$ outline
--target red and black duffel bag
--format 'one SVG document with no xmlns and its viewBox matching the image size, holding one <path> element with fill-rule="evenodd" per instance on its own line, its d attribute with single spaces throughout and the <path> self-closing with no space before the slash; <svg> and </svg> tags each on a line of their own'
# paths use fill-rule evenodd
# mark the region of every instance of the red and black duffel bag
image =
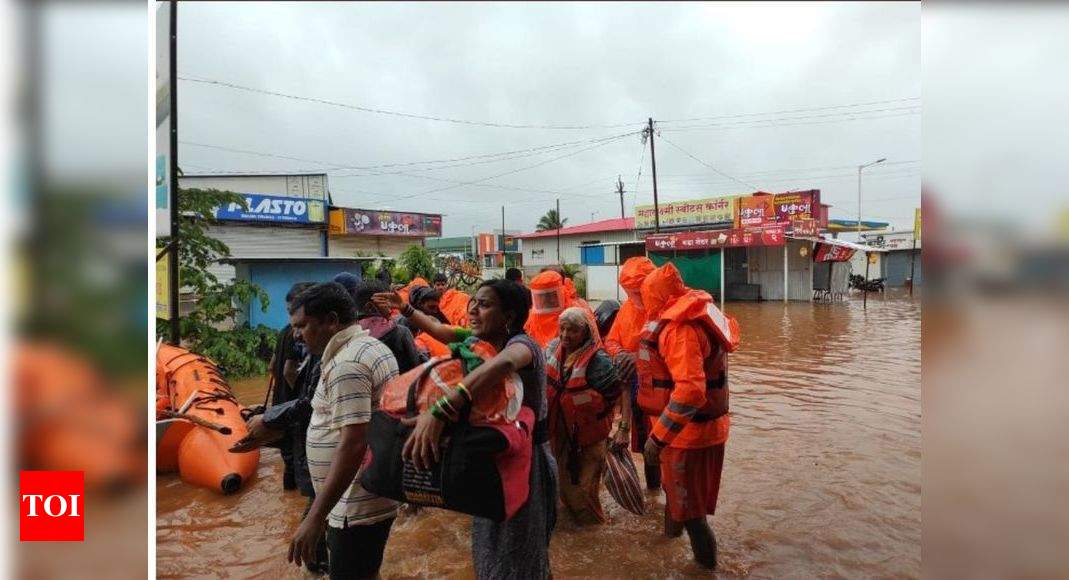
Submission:
<svg viewBox="0 0 1069 580">
<path fill-rule="evenodd" d="M 442 433 L 440 461 L 429 470 L 420 470 L 413 463 L 402 460 L 402 449 L 413 428 L 402 424 L 402 419 L 417 417 L 417 397 L 435 366 L 459 361 L 455 358 L 434 359 L 426 364 L 408 388 L 407 407 L 403 416 L 380 410 L 374 413 L 369 428 L 369 459 L 364 462 L 360 483 L 370 493 L 415 505 L 441 508 L 490 519 L 499 522 L 508 520 L 526 503 L 529 493 L 531 461 L 533 449 L 532 434 L 535 422 L 533 411 L 527 407 L 521 407 L 515 422 L 501 424 L 471 425 L 466 412 L 458 422 L 447 425 Z"/>
</svg>

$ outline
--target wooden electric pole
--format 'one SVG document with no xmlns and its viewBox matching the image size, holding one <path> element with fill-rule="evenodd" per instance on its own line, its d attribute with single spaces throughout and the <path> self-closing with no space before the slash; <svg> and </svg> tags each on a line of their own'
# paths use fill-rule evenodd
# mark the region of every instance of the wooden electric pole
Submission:
<svg viewBox="0 0 1069 580">
<path fill-rule="evenodd" d="M 652 118 L 648 118 L 648 137 L 650 145 L 651 155 L 651 162 L 654 202 L 655 224 L 655 233 L 659 233 L 659 207 L 657 183 L 656 165 L 655 160 L 654 133 L 654 127 Z"/>
<path fill-rule="evenodd" d="M 620 203 L 621 219 L 625 218 L 624 197 L 624 186 L 621 179 L 618 174 L 617 192 L 619 195 Z"/>
</svg>

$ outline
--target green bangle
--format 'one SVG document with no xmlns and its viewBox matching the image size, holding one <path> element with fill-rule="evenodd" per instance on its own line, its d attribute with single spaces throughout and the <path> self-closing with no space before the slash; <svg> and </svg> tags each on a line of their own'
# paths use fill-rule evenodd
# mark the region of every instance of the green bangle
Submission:
<svg viewBox="0 0 1069 580">
<path fill-rule="evenodd" d="M 442 410 L 437 402 L 430 408 L 430 412 L 433 417 L 443 422 L 448 422 L 448 419 L 445 414 L 444 410 Z"/>
<path fill-rule="evenodd" d="M 462 396 L 468 404 L 471 404 L 473 399 L 471 393 L 463 383 L 457 383 L 455 388 L 460 392 Z"/>
</svg>

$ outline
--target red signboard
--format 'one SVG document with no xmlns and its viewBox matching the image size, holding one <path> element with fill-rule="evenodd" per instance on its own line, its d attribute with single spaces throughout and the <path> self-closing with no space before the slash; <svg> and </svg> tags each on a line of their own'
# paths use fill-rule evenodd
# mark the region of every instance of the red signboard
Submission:
<svg viewBox="0 0 1069 580">
<path fill-rule="evenodd" d="M 817 237 L 819 233 L 819 227 L 817 219 L 795 219 L 791 221 L 792 230 L 791 228 L 792 235 L 802 237 Z"/>
<path fill-rule="evenodd" d="M 342 233 L 349 234 L 385 236 L 440 237 L 442 232 L 442 216 L 435 214 L 409 213 L 343 208 Z"/>
<path fill-rule="evenodd" d="M 776 219 L 776 213 L 773 195 L 754 195 L 756 196 L 744 197 L 739 199 L 738 219 L 736 223 L 736 228 L 760 227 L 775 223 Z"/>
<path fill-rule="evenodd" d="M 646 247 L 648 251 L 687 250 L 696 250 L 727 247 L 769 246 L 782 246 L 785 242 L 784 229 L 780 225 L 759 230 L 743 229 L 737 229 L 691 232 L 683 232 L 668 234 L 655 234 L 646 237 Z"/>
<path fill-rule="evenodd" d="M 776 222 L 781 223 L 789 223 L 792 218 L 813 218 L 819 216 L 819 208 L 815 207 L 818 201 L 814 199 L 815 196 L 813 191 L 778 194 L 774 196 L 774 203 L 776 215 Z"/>
<path fill-rule="evenodd" d="M 814 255 L 814 261 L 819 262 L 844 262 L 850 260 L 854 254 L 856 250 L 842 246 L 822 243 L 818 243 L 816 251 Z"/>
</svg>

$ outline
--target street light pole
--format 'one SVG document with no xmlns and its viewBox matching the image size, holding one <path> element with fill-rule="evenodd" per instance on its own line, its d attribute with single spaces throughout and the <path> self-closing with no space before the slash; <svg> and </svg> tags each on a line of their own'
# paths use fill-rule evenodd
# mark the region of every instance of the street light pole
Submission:
<svg viewBox="0 0 1069 580">
<path fill-rule="evenodd" d="M 860 241 L 862 223 L 862 182 L 861 178 L 863 169 L 886 161 L 886 158 L 880 158 L 878 160 L 858 166 L 858 209 L 857 232 Z"/>
</svg>

